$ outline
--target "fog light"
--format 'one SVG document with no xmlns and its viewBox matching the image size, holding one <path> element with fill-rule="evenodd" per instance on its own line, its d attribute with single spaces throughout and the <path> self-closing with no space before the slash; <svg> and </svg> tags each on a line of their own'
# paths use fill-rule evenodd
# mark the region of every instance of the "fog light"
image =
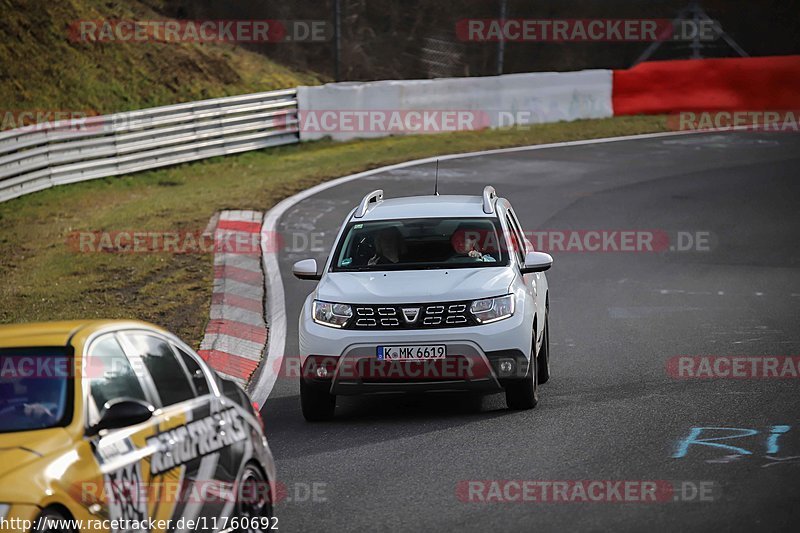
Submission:
<svg viewBox="0 0 800 533">
<path fill-rule="evenodd" d="M 319 378 L 326 378 L 328 375 L 328 371 L 326 367 L 324 366 L 320 366 L 316 368 L 316 376 Z"/>
<path fill-rule="evenodd" d="M 501 378 L 506 378 L 513 375 L 517 364 L 513 359 L 500 359 L 497 363 L 497 372 Z"/>
</svg>

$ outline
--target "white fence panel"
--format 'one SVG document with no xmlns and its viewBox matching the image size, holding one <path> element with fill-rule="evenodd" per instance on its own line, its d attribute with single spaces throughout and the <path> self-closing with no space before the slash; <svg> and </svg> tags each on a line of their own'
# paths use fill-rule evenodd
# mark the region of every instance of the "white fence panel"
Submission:
<svg viewBox="0 0 800 533">
<path fill-rule="evenodd" d="M 334 83 L 321 86 L 298 88 L 298 100 L 301 141 L 314 140 L 329 136 L 336 141 L 362 137 L 379 137 L 394 134 L 412 134 L 463 129 L 472 129 L 609 117 L 613 115 L 612 102 L 612 70 L 587 70 L 575 72 L 524 73 L 489 77 L 382 81 L 362 83 Z M 445 118 L 432 116 L 439 111 L 461 111 L 469 119 L 448 129 Z M 429 127 L 416 128 L 419 111 L 434 121 Z M 392 114 L 406 125 L 407 129 L 388 128 Z"/>
</svg>

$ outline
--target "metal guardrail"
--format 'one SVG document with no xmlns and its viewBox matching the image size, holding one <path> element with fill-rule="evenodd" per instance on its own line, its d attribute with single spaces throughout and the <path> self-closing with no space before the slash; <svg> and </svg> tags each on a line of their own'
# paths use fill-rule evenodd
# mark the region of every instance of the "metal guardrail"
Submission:
<svg viewBox="0 0 800 533">
<path fill-rule="evenodd" d="M 39 126 L 31 126 L 0 132 L 0 202 L 58 185 L 129 173 L 211 157 L 299 142 L 296 89 L 283 90 L 207 100 L 88 118 L 79 125 L 65 121 Z"/>
</svg>

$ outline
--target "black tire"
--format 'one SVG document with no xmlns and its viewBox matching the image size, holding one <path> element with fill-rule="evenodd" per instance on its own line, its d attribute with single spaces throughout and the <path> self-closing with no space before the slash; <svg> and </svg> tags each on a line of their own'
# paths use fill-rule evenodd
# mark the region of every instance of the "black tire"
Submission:
<svg viewBox="0 0 800 533">
<path fill-rule="evenodd" d="M 236 517 L 240 519 L 238 531 L 245 533 L 257 533 L 268 530 L 272 523 L 271 519 L 274 515 L 273 506 L 273 496 L 268 482 L 260 468 L 253 464 L 247 464 L 245 468 L 239 483 L 236 504 Z M 250 526 L 263 526 L 255 528 Z"/>
<path fill-rule="evenodd" d="M 528 369 L 525 377 L 519 380 L 509 381 L 505 387 L 506 402 L 509 409 L 516 410 L 527 410 L 535 408 L 538 402 L 538 382 L 537 378 L 538 356 L 529 362 Z M 532 344 L 532 353 L 536 354 L 536 338 L 534 332 Z"/>
<path fill-rule="evenodd" d="M 300 396 L 302 412 L 305 420 L 314 422 L 331 420 L 334 416 L 336 401 L 336 396 L 331 394 L 322 387 L 316 387 L 307 383 L 301 377 L 300 386 Z"/>
<path fill-rule="evenodd" d="M 32 533 L 75 533 L 72 529 L 65 527 L 65 521 L 69 519 L 55 508 L 47 508 L 42 511 L 34 522 L 33 526 Z"/>
<path fill-rule="evenodd" d="M 549 333 L 549 313 L 546 313 L 545 317 L 542 347 L 537 358 L 538 365 L 537 370 L 538 383 L 541 384 L 547 383 L 550 378 L 550 366 Z"/>
</svg>

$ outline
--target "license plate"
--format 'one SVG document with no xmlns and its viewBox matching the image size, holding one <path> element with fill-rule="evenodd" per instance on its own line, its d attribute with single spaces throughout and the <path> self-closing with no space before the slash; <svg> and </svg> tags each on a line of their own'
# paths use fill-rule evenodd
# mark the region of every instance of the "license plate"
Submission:
<svg viewBox="0 0 800 533">
<path fill-rule="evenodd" d="M 377 346 L 377 360 L 423 360 L 442 359 L 446 358 L 446 349 L 445 345 L 407 345 L 403 346 Z"/>
</svg>

